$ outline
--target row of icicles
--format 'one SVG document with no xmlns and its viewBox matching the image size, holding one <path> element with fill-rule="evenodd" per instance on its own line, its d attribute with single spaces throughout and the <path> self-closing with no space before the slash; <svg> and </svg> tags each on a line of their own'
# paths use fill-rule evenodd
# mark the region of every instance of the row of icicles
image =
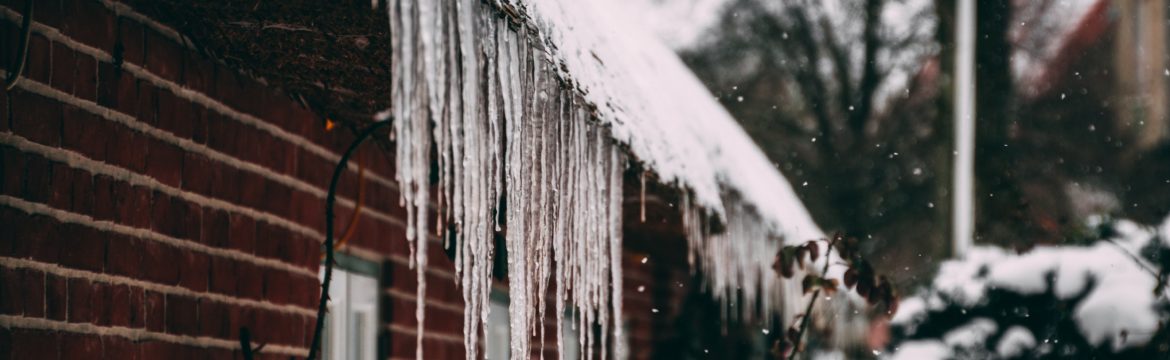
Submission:
<svg viewBox="0 0 1170 360">
<path fill-rule="evenodd" d="M 620 325 L 607 329 L 621 317 L 621 188 L 626 161 L 606 129 L 590 122 L 582 100 L 558 82 L 546 53 L 535 50 L 527 33 L 513 31 L 505 20 L 496 16 L 478 0 L 430 1 L 405 0 L 389 6 L 393 38 L 393 109 L 399 183 L 408 215 L 408 236 L 418 276 L 418 299 L 425 299 L 426 244 L 429 236 L 427 213 L 431 207 L 430 181 L 432 159 L 438 164 L 437 234 L 453 233 L 456 269 L 466 306 L 464 313 L 464 340 L 468 360 L 477 358 L 479 338 L 488 317 L 495 233 L 506 232 L 511 354 L 520 359 L 532 352 L 531 338 L 544 339 L 544 322 L 550 299 L 557 319 L 558 345 L 567 340 L 578 340 L 588 359 L 594 346 L 609 350 L 608 341 L 622 338 Z M 587 329 L 600 326 L 600 338 L 591 331 L 579 331 L 580 339 L 560 339 L 563 325 Z M 418 301 L 418 358 L 423 358 L 422 343 L 425 301 Z M 624 351 L 616 340 L 612 349 L 615 358 L 621 358 Z M 577 324 L 565 324 L 564 314 L 574 312 Z M 431 158 L 433 146 L 437 159 Z"/>
<path fill-rule="evenodd" d="M 411 264 L 417 269 L 417 299 L 425 299 L 428 238 L 443 234 L 444 243 L 455 248 L 455 268 L 465 302 L 463 339 L 468 360 L 478 358 L 480 336 L 488 319 L 496 233 L 506 233 L 511 357 L 528 358 L 535 337 L 543 347 L 545 311 L 555 311 L 558 345 L 577 340 L 585 358 L 626 358 L 621 323 L 622 181 L 627 162 L 608 130 L 592 121 L 589 108 L 576 92 L 562 84 L 549 54 L 540 45 L 539 36 L 517 29 L 480 0 L 398 0 L 388 5 L 392 38 L 392 96 L 398 181 L 407 215 L 407 238 L 411 246 Z M 776 241 L 752 241 L 766 238 L 765 231 L 748 220 L 732 221 L 726 236 L 709 236 L 701 226 L 699 210 L 684 200 L 684 218 L 693 256 L 712 266 L 703 270 L 714 293 L 728 305 L 738 289 L 751 302 L 740 308 L 756 308 L 755 298 L 762 298 L 765 308 L 777 298 L 777 286 L 756 287 L 770 265 L 770 259 L 760 260 L 761 254 L 775 253 Z M 422 359 L 425 301 L 417 301 L 417 358 Z M 579 339 L 562 339 L 564 326 L 601 331 L 578 330 Z M 438 194 L 431 195 L 432 163 L 438 163 Z M 575 314 L 568 324 L 564 315 Z"/>
</svg>

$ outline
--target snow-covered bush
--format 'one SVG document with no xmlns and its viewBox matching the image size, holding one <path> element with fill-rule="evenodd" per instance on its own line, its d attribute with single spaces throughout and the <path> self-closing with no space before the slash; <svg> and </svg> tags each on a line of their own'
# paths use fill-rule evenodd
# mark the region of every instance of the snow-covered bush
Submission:
<svg viewBox="0 0 1170 360">
<path fill-rule="evenodd" d="M 1170 359 L 1170 332 L 1166 323 L 1170 318 L 1170 306 L 1165 281 L 1170 265 L 1170 218 L 1160 226 L 1148 228 L 1129 221 L 1096 221 L 1095 234 L 1087 244 L 1074 246 L 1040 246 L 1022 254 L 992 247 L 976 247 L 964 259 L 944 262 L 929 288 L 902 301 L 900 310 L 891 321 L 894 341 L 888 346 L 888 359 L 1040 359 L 1071 358 Z"/>
</svg>

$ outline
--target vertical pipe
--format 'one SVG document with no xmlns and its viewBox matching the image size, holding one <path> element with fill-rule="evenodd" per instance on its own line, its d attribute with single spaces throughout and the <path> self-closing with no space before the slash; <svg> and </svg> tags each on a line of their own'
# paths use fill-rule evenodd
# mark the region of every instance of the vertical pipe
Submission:
<svg viewBox="0 0 1170 360">
<path fill-rule="evenodd" d="M 956 40 L 955 71 L 956 77 L 954 122 L 955 120 L 955 149 L 953 203 L 954 224 L 952 255 L 959 258 L 963 257 L 972 244 L 974 213 L 973 199 L 975 120 L 975 63 L 975 0 L 958 0 L 956 11 Z"/>
</svg>

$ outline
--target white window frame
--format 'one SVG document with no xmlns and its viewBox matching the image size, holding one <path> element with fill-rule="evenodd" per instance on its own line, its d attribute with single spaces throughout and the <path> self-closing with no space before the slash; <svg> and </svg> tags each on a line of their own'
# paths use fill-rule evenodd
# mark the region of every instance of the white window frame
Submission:
<svg viewBox="0 0 1170 360">
<path fill-rule="evenodd" d="M 327 304 L 326 324 L 323 331 L 322 352 L 325 360 L 378 360 L 378 334 L 379 314 L 378 309 L 380 284 L 377 277 L 349 266 L 334 266 L 329 294 L 330 300 Z M 319 276 L 324 277 L 324 267 L 319 272 Z"/>
<path fill-rule="evenodd" d="M 497 290 L 493 289 L 490 296 L 489 305 L 489 314 L 488 321 L 485 327 L 484 355 L 486 360 L 506 360 L 510 359 L 511 344 L 510 343 L 510 333 L 509 297 L 504 293 Z"/>
</svg>

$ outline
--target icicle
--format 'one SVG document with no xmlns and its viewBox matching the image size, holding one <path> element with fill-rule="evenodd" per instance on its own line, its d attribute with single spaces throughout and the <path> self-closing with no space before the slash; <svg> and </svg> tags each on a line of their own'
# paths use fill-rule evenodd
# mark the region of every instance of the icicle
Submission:
<svg viewBox="0 0 1170 360">
<path fill-rule="evenodd" d="M 623 245 L 622 226 L 622 200 L 623 178 L 625 163 L 624 158 L 616 146 L 611 145 L 609 146 L 610 158 L 610 164 L 608 168 L 610 173 L 609 184 L 609 219 L 610 273 L 612 293 L 611 298 L 614 323 L 613 336 L 615 340 L 614 345 L 614 360 L 626 359 L 626 352 L 624 336 L 622 304 L 623 298 L 622 245 Z"/>
<path fill-rule="evenodd" d="M 425 321 L 425 275 L 427 244 L 431 228 L 455 251 L 455 269 L 466 306 L 464 314 L 464 344 L 468 359 L 478 359 L 480 336 L 488 319 L 495 235 L 504 231 L 508 262 L 512 339 L 509 345 L 514 358 L 528 358 L 531 338 L 538 335 L 543 349 L 545 315 L 550 288 L 556 313 L 558 345 L 564 347 L 565 312 L 575 314 L 571 326 L 581 329 L 577 341 L 590 359 L 598 343 L 602 351 L 597 357 L 621 357 L 621 256 L 622 184 L 625 160 L 609 132 L 596 123 L 579 93 L 560 82 L 558 68 L 523 28 L 515 30 L 506 20 L 495 16 L 497 9 L 478 0 L 425 1 L 403 0 L 389 4 L 392 39 L 394 137 L 401 199 L 407 213 L 407 236 L 418 278 L 418 358 Z M 438 185 L 435 209 L 430 208 L 431 160 L 437 164 Z M 434 225 L 427 222 L 431 210 L 437 215 Z M 594 325 L 602 329 L 600 336 L 591 331 Z M 612 340 L 614 354 L 605 352 Z M 438 151 L 431 157 L 431 145 Z"/>
<path fill-rule="evenodd" d="M 644 171 L 639 174 L 640 186 L 640 221 L 644 223 L 646 220 L 646 172 Z"/>
</svg>

